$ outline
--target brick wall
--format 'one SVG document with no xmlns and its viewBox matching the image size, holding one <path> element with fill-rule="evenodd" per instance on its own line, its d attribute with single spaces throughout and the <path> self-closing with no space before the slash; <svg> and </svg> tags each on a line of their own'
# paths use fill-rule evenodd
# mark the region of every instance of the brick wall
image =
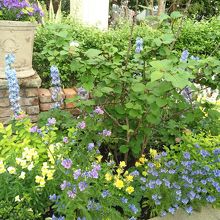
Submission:
<svg viewBox="0 0 220 220">
<path fill-rule="evenodd" d="M 49 111 L 47 110 L 51 109 L 54 103 L 51 97 L 52 93 L 52 89 L 34 88 L 21 88 L 20 91 L 20 98 L 19 102 L 23 111 L 28 114 L 31 118 L 34 123 L 38 120 L 38 116 L 40 112 Z M 0 123 L 7 123 L 10 119 L 13 114 L 11 110 L 10 103 L 8 97 L 8 90 L 6 89 L 0 89 Z M 64 101 L 62 108 L 72 113 L 73 114 L 78 114 L 78 111 L 74 108 L 74 104 L 72 103 L 66 103 L 66 100 L 72 98 L 76 95 L 76 92 L 74 88 L 68 88 L 62 90 L 61 95 Z"/>
</svg>

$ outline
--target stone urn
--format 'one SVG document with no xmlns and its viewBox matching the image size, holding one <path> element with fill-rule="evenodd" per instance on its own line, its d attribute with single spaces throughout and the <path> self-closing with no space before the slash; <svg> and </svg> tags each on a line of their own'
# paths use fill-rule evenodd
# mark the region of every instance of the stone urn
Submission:
<svg viewBox="0 0 220 220">
<path fill-rule="evenodd" d="M 31 22 L 9 21 L 1 20 L 0 23 L 0 79 L 6 79 L 5 72 L 5 55 L 12 52 L 15 56 L 15 65 L 14 65 L 17 74 L 17 78 L 24 78 L 32 76 L 36 73 L 35 72 L 32 67 L 32 61 L 33 49 L 34 37 L 36 26 L 36 24 Z"/>
</svg>

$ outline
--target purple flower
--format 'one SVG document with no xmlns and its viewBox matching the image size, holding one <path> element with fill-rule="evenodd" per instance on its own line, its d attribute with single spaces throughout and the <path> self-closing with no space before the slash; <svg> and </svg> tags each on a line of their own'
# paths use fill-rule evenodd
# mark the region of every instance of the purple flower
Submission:
<svg viewBox="0 0 220 220">
<path fill-rule="evenodd" d="M 166 155 L 168 154 L 164 151 L 160 154 L 164 157 L 168 156 Z"/>
<path fill-rule="evenodd" d="M 86 125 L 85 121 L 81 121 L 83 122 L 79 122 L 77 126 L 77 128 L 81 129 L 85 129 Z"/>
<path fill-rule="evenodd" d="M 86 100 L 89 98 L 89 93 L 82 87 L 81 87 L 77 89 L 78 96 L 81 98 L 79 99 Z"/>
<path fill-rule="evenodd" d="M 110 130 L 105 129 L 102 131 L 102 135 L 108 137 L 112 135 L 110 134 L 112 134 Z"/>
<path fill-rule="evenodd" d="M 87 151 L 92 151 L 92 150 L 95 146 L 95 144 L 93 143 L 89 143 L 87 149 L 89 150 Z"/>
<path fill-rule="evenodd" d="M 57 124 L 56 123 L 56 119 L 54 118 L 48 118 L 47 125 L 49 126 Z"/>
<path fill-rule="evenodd" d="M 85 182 L 80 182 L 78 185 L 80 191 L 84 191 L 88 186 L 89 185 Z"/>
<path fill-rule="evenodd" d="M 73 191 L 69 190 L 67 193 L 68 197 L 73 199 L 74 198 L 76 197 L 76 191 L 74 189 Z"/>
<path fill-rule="evenodd" d="M 185 210 L 188 214 L 191 214 L 193 210 L 192 206 L 188 206 L 190 207 L 186 207 Z"/>
<path fill-rule="evenodd" d="M 102 169 L 101 168 L 100 164 L 99 164 L 93 163 L 95 164 L 92 164 L 94 170 L 98 171 Z"/>
<path fill-rule="evenodd" d="M 104 113 L 104 112 L 98 105 L 94 111 L 95 113 L 99 115 L 103 115 Z"/>
<path fill-rule="evenodd" d="M 30 128 L 30 132 L 33 133 L 37 132 L 38 128 L 37 126 L 34 126 Z"/>
<path fill-rule="evenodd" d="M 93 169 L 90 171 L 89 172 L 89 177 L 91 178 L 98 179 L 99 174 L 98 174 L 97 170 Z"/>
<path fill-rule="evenodd" d="M 62 184 L 60 186 L 61 190 L 65 190 L 64 189 L 71 186 L 70 182 L 67 182 L 65 179 Z"/>
<path fill-rule="evenodd" d="M 139 171 L 136 170 L 132 172 L 131 171 L 130 175 L 135 176 L 139 176 Z"/>
<path fill-rule="evenodd" d="M 130 204 L 129 207 L 130 210 L 135 214 L 137 214 L 138 210 L 134 204 Z"/>
<path fill-rule="evenodd" d="M 68 143 L 68 137 L 63 137 L 63 141 L 64 143 Z"/>
<path fill-rule="evenodd" d="M 77 180 L 81 174 L 81 169 L 78 169 L 75 171 L 74 172 L 73 174 L 74 180 Z"/>
<path fill-rule="evenodd" d="M 174 214 L 175 212 L 175 208 L 171 207 L 168 209 L 169 213 Z"/>
<path fill-rule="evenodd" d="M 72 165 L 72 160 L 70 159 L 64 159 L 61 164 L 62 164 L 63 167 L 67 169 L 70 169 Z"/>
<path fill-rule="evenodd" d="M 210 203 L 212 203 L 216 201 L 216 198 L 213 196 L 207 196 L 206 200 Z"/>
</svg>

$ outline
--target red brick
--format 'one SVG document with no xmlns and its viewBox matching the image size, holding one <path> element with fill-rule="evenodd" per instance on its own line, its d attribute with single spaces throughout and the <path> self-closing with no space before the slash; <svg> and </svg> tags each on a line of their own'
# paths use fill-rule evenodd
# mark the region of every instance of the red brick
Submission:
<svg viewBox="0 0 220 220">
<path fill-rule="evenodd" d="M 65 108 L 70 109 L 68 108 L 72 108 L 76 107 L 74 105 L 74 103 L 68 101 L 68 99 L 74 98 L 77 94 L 78 93 L 74 90 L 76 89 L 68 88 L 63 90 L 65 94 L 66 99 L 65 102 Z"/>
<path fill-rule="evenodd" d="M 73 115 L 80 115 L 81 113 L 79 109 L 76 108 L 72 109 L 66 109 L 64 110 L 72 114 Z"/>
<path fill-rule="evenodd" d="M 26 111 L 28 115 L 34 115 L 39 114 L 40 111 L 39 106 L 39 105 L 35 106 L 32 106 L 26 107 Z"/>
<path fill-rule="evenodd" d="M 40 88 L 42 89 L 38 89 L 38 93 L 40 102 L 43 103 L 48 103 L 52 102 L 51 95 L 50 91 L 48 89 L 44 89 Z"/>
<path fill-rule="evenodd" d="M 53 106 L 54 103 L 40 103 L 40 110 L 42 111 L 46 111 L 50 110 Z"/>
<path fill-rule="evenodd" d="M 32 106 L 39 105 L 39 101 L 38 97 L 34 97 L 30 98 L 21 98 L 19 102 L 21 106 Z"/>
<path fill-rule="evenodd" d="M 0 90 L 0 98 L 8 97 L 8 90 Z"/>
<path fill-rule="evenodd" d="M 25 90 L 26 89 L 20 89 L 19 94 L 20 97 L 26 97 Z"/>
<path fill-rule="evenodd" d="M 25 90 L 26 96 L 27 97 L 38 97 L 38 89 L 36 88 L 29 88 Z"/>
<path fill-rule="evenodd" d="M 0 98 L 0 107 L 9 107 L 10 105 L 9 99 L 7 98 Z"/>
</svg>

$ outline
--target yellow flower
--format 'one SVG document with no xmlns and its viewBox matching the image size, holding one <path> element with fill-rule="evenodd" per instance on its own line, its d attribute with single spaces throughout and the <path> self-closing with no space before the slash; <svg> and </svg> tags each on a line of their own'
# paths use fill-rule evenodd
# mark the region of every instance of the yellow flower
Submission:
<svg viewBox="0 0 220 220">
<path fill-rule="evenodd" d="M 154 158 L 157 156 L 157 150 L 150 148 L 150 155 L 153 159 Z"/>
<path fill-rule="evenodd" d="M 47 180 L 49 180 L 53 179 L 53 175 L 55 171 L 56 170 L 48 170 L 47 175 Z"/>
<path fill-rule="evenodd" d="M 24 152 L 22 154 L 22 158 L 28 160 L 26 161 L 31 161 L 37 158 L 38 158 L 38 154 L 36 150 L 34 148 L 30 148 L 26 147 L 25 149 L 24 147 Z"/>
<path fill-rule="evenodd" d="M 38 176 L 35 177 L 35 182 L 39 184 L 41 186 L 39 187 L 44 187 L 46 182 L 45 181 L 44 177 Z"/>
<path fill-rule="evenodd" d="M 26 173 L 22 171 L 19 177 L 17 178 L 24 179 L 25 179 L 25 175 Z"/>
<path fill-rule="evenodd" d="M 2 160 L 0 160 L 0 174 L 5 172 L 6 170 L 4 164 Z"/>
<path fill-rule="evenodd" d="M 133 176 L 132 175 L 128 175 L 127 177 L 126 175 L 126 180 L 129 182 L 133 181 Z"/>
<path fill-rule="evenodd" d="M 95 158 L 99 161 L 97 162 L 101 162 L 101 160 L 103 156 L 101 155 L 100 155 Z"/>
<path fill-rule="evenodd" d="M 122 180 L 118 179 L 117 178 L 114 184 L 116 187 L 120 189 L 124 187 L 124 182 Z"/>
<path fill-rule="evenodd" d="M 119 175 L 123 173 L 123 169 L 119 168 L 116 170 L 118 174 Z"/>
<path fill-rule="evenodd" d="M 140 157 L 142 158 L 139 158 L 140 163 L 144 164 L 147 160 L 145 157 Z"/>
<path fill-rule="evenodd" d="M 141 163 L 137 161 L 136 163 L 135 161 L 135 166 L 138 167 L 142 165 Z"/>
<path fill-rule="evenodd" d="M 142 174 L 143 176 L 147 176 L 147 172 L 145 171 L 143 171 Z"/>
<path fill-rule="evenodd" d="M 121 161 L 119 165 L 119 167 L 124 168 L 122 167 L 126 167 L 126 165 L 125 161 Z"/>
<path fill-rule="evenodd" d="M 161 166 L 160 162 L 156 161 L 155 163 L 154 161 L 155 166 L 158 168 L 162 167 Z"/>
<path fill-rule="evenodd" d="M 27 163 L 26 160 L 20 158 L 16 158 L 16 163 L 22 167 L 22 169 L 26 168 L 27 167 Z"/>
<path fill-rule="evenodd" d="M 15 167 L 10 166 L 10 167 L 7 168 L 7 171 L 11 174 L 15 174 L 16 172 L 16 171 Z"/>
<path fill-rule="evenodd" d="M 126 191 L 129 195 L 130 194 L 134 192 L 134 187 L 130 186 L 126 188 Z"/>
<path fill-rule="evenodd" d="M 105 179 L 108 181 L 111 181 L 112 179 L 112 175 L 110 173 L 106 173 L 105 175 Z"/>
<path fill-rule="evenodd" d="M 127 176 L 128 175 L 128 171 L 125 171 L 124 175 L 122 176 Z"/>
</svg>

